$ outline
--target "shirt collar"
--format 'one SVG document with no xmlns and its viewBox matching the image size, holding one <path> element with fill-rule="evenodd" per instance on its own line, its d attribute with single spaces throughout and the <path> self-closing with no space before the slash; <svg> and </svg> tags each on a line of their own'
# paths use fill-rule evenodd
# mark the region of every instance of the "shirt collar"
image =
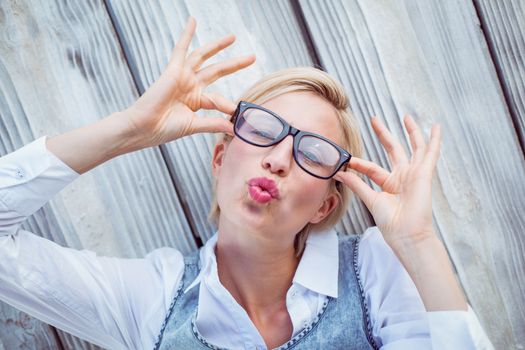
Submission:
<svg viewBox="0 0 525 350">
<path fill-rule="evenodd" d="M 209 274 L 211 269 L 216 265 L 215 248 L 218 236 L 217 230 L 215 233 L 206 243 L 199 251 L 200 259 L 199 263 L 200 265 L 200 271 L 198 275 L 194 281 L 185 289 L 184 293 L 191 289 L 196 285 L 199 284 L 204 276 Z"/>
<path fill-rule="evenodd" d="M 297 283 L 314 292 L 336 298 L 338 297 L 338 282 L 339 260 L 338 238 L 335 229 L 329 229 L 324 231 L 310 232 L 305 244 L 305 248 L 293 279 L 293 283 Z M 200 250 L 200 259 L 201 269 L 195 280 L 185 289 L 184 293 L 191 289 L 196 285 L 200 283 L 203 277 L 209 274 L 216 265 L 215 248 L 218 236 L 218 232 L 215 233 Z"/>
<path fill-rule="evenodd" d="M 310 232 L 306 242 L 304 252 L 293 279 L 293 282 L 301 285 L 306 288 L 315 292 L 336 298 L 338 297 L 338 282 L 339 260 L 338 238 L 335 229 L 330 229 L 324 231 Z"/>
</svg>

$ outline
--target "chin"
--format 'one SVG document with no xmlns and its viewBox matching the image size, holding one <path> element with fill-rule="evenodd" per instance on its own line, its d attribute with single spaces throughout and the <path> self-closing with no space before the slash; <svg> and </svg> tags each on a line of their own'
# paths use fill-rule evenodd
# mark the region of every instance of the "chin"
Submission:
<svg viewBox="0 0 525 350">
<path fill-rule="evenodd" d="M 221 213 L 223 213 L 228 220 L 238 226 L 248 228 L 255 231 L 266 229 L 274 226 L 276 221 L 268 210 L 268 203 L 264 204 L 257 203 L 250 198 L 246 198 L 236 203 L 240 203 L 241 204 L 231 206 L 223 212 L 221 207 Z"/>
<path fill-rule="evenodd" d="M 244 186 L 238 191 L 239 195 L 235 197 L 230 196 L 233 189 L 229 188 L 230 192 L 226 193 L 218 192 L 217 201 L 221 211 L 221 215 L 224 215 L 224 218 L 236 226 L 247 228 L 254 231 L 267 230 L 274 227 L 280 220 L 276 219 L 274 214 L 280 211 L 279 200 L 274 199 L 266 203 L 259 203 L 252 198 Z"/>
</svg>

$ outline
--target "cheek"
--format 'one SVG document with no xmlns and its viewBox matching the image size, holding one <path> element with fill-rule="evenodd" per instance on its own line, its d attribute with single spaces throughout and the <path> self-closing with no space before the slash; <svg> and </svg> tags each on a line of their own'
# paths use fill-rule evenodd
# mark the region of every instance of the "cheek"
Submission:
<svg viewBox="0 0 525 350">
<path fill-rule="evenodd" d="M 292 197 L 293 199 L 290 204 L 292 209 L 309 212 L 315 214 L 321 205 L 328 191 L 328 185 L 322 180 L 316 179 L 309 176 L 304 178 L 304 181 L 295 181 L 294 187 L 293 189 L 294 193 Z"/>
<path fill-rule="evenodd" d="M 217 200 L 219 205 L 224 204 L 229 200 L 237 200 L 233 194 L 237 194 L 241 197 L 247 175 L 245 169 L 253 169 L 253 163 L 256 156 L 244 147 L 244 143 L 240 145 L 235 138 L 230 144 L 227 151 L 224 156 L 222 165 L 217 176 Z"/>
<path fill-rule="evenodd" d="M 238 145 L 234 139 L 230 144 L 224 156 L 222 164 L 218 176 L 218 185 L 225 185 L 228 187 L 234 186 L 246 176 L 243 172 L 247 165 L 250 160 L 249 154 L 243 149 L 242 145 Z"/>
<path fill-rule="evenodd" d="M 260 150 L 260 148 L 246 144 L 246 143 L 236 138 L 234 138 L 231 142 L 226 153 L 224 157 L 223 168 L 228 172 L 236 172 L 242 168 L 244 164 L 248 165 L 253 166 L 253 162 L 257 160 L 257 150 Z"/>
</svg>

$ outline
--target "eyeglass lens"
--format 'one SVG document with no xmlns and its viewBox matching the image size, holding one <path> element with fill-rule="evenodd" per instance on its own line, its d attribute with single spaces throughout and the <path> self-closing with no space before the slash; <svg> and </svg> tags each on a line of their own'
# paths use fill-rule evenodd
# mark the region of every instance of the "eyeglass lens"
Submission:
<svg viewBox="0 0 525 350">
<path fill-rule="evenodd" d="M 322 139 L 309 135 L 304 135 L 300 140 L 296 154 L 296 160 L 302 168 L 318 176 L 325 177 L 331 176 L 335 170 L 340 158 L 340 152 L 331 144 Z M 262 146 L 266 146 L 281 140 L 278 140 L 285 126 L 280 120 L 271 114 L 259 109 L 249 108 L 238 116 L 239 120 L 236 124 L 236 132 L 246 141 L 255 145 Z"/>
</svg>

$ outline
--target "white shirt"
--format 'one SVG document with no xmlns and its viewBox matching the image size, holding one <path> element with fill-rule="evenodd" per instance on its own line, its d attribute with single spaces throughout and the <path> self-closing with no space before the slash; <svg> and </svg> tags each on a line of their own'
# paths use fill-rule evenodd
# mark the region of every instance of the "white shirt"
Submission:
<svg viewBox="0 0 525 350">
<path fill-rule="evenodd" d="M 152 349 L 169 306 L 181 280 L 184 266 L 183 256 L 177 249 L 166 247 L 156 249 L 141 259 L 126 259 L 97 256 L 93 251 L 69 249 L 21 229 L 19 224 L 46 203 L 60 190 L 80 176 L 45 148 L 45 136 L 0 159 L 0 284 L 0 299 L 41 320 L 100 346 L 111 349 Z M 468 311 L 442 311 L 426 312 L 414 283 L 376 227 L 371 227 L 364 232 L 359 245 L 358 266 L 371 319 L 373 336 L 382 349 L 494 349 L 469 304 Z M 201 271 L 195 281 L 185 289 L 199 288 L 198 316 L 196 323 L 199 332 L 212 344 L 235 349 L 266 349 L 263 339 L 245 311 L 219 281 L 214 250 L 217 238 L 217 233 L 200 249 Z M 316 315 L 327 295 L 337 299 L 338 241 L 334 229 L 311 234 L 287 295 L 286 303 L 293 325 L 294 335 Z"/>
</svg>

